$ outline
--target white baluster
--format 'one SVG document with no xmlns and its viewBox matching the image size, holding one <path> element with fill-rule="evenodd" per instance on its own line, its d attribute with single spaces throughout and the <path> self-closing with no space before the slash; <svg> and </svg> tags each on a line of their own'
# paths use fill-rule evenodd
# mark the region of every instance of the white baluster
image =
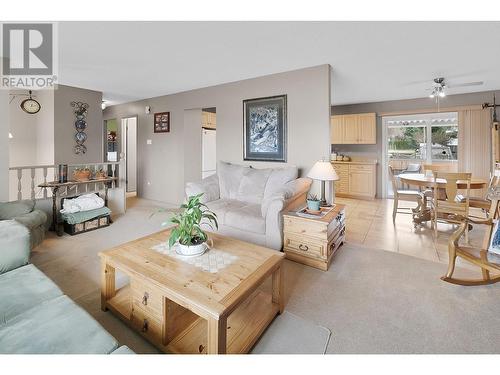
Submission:
<svg viewBox="0 0 500 375">
<path fill-rule="evenodd" d="M 22 181 L 21 183 L 22 175 L 22 169 L 18 169 L 17 171 L 18 185 L 18 189 L 17 198 L 18 200 L 22 200 Z"/>
</svg>

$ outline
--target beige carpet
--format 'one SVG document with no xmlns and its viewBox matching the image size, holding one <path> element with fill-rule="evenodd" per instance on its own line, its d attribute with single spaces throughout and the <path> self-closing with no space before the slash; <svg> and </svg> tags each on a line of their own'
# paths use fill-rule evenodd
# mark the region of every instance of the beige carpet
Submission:
<svg viewBox="0 0 500 375">
<path fill-rule="evenodd" d="M 292 262 L 286 261 L 286 289 L 287 301 L 286 310 L 312 323 L 329 329 L 332 333 L 326 353 L 500 353 L 500 284 L 482 287 L 459 287 L 442 282 L 439 278 L 445 271 L 445 265 L 395 253 L 371 249 L 347 244 L 339 251 L 329 271 L 324 272 Z M 117 218 L 114 224 L 107 228 L 72 237 L 66 235 L 60 239 L 52 235 L 33 253 L 32 262 L 56 282 L 67 294 L 88 311 L 117 339 L 139 353 L 156 353 L 155 349 L 111 314 L 99 311 L 99 261 L 97 253 L 110 247 L 159 230 L 163 218 L 159 216 L 149 218 L 157 203 L 133 198 L 126 215 Z"/>
</svg>

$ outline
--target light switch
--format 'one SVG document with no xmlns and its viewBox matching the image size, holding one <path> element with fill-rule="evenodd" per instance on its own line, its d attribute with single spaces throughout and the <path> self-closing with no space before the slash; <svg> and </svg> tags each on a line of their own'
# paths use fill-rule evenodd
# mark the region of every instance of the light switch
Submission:
<svg viewBox="0 0 500 375">
<path fill-rule="evenodd" d="M 152 140 L 150 139 L 148 139 L 147 142 L 148 145 L 151 145 L 152 144 Z"/>
</svg>

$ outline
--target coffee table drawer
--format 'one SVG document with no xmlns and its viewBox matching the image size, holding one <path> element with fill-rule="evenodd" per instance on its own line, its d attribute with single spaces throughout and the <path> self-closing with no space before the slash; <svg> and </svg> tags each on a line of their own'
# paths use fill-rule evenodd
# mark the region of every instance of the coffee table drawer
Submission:
<svg viewBox="0 0 500 375">
<path fill-rule="evenodd" d="M 162 315 L 163 309 L 163 298 L 161 292 L 155 288 L 149 286 L 135 280 L 131 280 L 132 296 L 133 304 L 139 306 L 140 308 L 153 314 L 160 320 Z"/>
<path fill-rule="evenodd" d="M 285 234 L 284 248 L 287 250 L 297 252 L 303 255 L 318 258 L 322 258 L 326 252 L 325 251 L 325 245 L 321 242 L 310 239 L 304 236 L 296 236 L 288 234 Z"/>
<path fill-rule="evenodd" d="M 131 323 L 135 328 L 145 336 L 150 339 L 154 342 L 158 343 L 162 343 L 162 326 L 160 321 L 153 315 L 144 310 L 136 305 L 134 305 L 132 311 Z"/>
</svg>

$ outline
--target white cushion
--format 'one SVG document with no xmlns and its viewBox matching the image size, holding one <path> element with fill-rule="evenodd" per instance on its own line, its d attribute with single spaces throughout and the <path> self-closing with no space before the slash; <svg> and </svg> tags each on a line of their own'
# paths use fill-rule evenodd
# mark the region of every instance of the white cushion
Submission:
<svg viewBox="0 0 500 375">
<path fill-rule="evenodd" d="M 217 174 L 219 179 L 220 197 L 222 199 L 237 199 L 238 192 L 240 183 L 246 170 L 250 169 L 250 167 L 243 166 L 239 165 L 235 165 L 227 162 L 219 161 L 217 168 Z"/>
<path fill-rule="evenodd" d="M 298 178 L 298 168 L 295 166 L 290 166 L 288 167 L 272 169 L 268 179 L 264 193 L 264 198 L 266 198 L 281 190 L 283 185 Z"/>
<path fill-rule="evenodd" d="M 240 183 L 236 199 L 248 203 L 256 204 L 260 205 L 263 199 L 266 186 L 269 177 L 272 171 L 271 169 L 261 169 L 249 168 L 245 169 L 242 177 Z"/>
<path fill-rule="evenodd" d="M 260 205 L 247 205 L 243 207 L 232 207 L 227 210 L 225 214 L 225 219 L 224 225 L 243 230 L 255 233 L 259 233 L 262 234 L 266 233 L 266 225 L 265 218 L 262 217 L 261 213 L 261 209 Z"/>
<path fill-rule="evenodd" d="M 241 201 L 235 200 L 219 199 L 219 200 L 208 202 L 207 205 L 217 216 L 219 226 L 228 226 L 246 231 L 263 234 L 266 232 L 265 227 L 265 218 L 262 217 L 261 212 L 261 206 L 257 204 L 249 204 Z"/>
</svg>

